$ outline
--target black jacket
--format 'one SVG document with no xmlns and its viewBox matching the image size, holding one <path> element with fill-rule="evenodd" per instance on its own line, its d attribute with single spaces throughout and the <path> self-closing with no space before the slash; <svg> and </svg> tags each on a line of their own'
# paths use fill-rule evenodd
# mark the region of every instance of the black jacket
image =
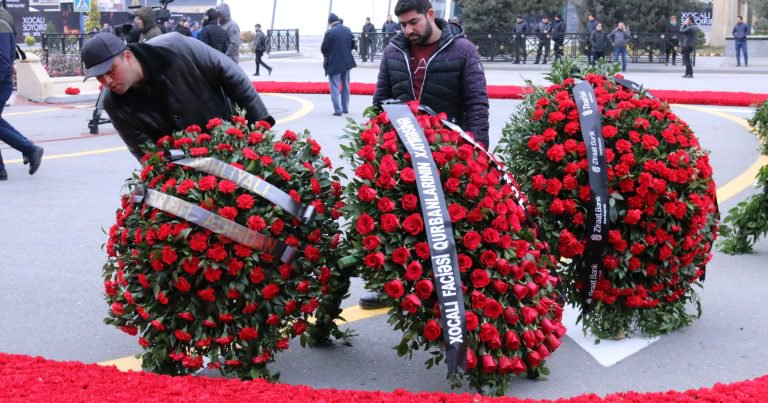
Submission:
<svg viewBox="0 0 768 403">
<path fill-rule="evenodd" d="M 699 29 L 697 25 L 687 25 L 683 24 L 680 29 L 681 37 L 681 47 L 688 47 L 695 48 L 697 44 L 698 38 L 698 33 Z"/>
<path fill-rule="evenodd" d="M 447 22 L 441 19 L 436 19 L 437 26 L 443 31 L 435 52 L 428 62 L 420 102 L 439 112 L 444 112 L 457 124 L 474 135 L 477 140 L 488 146 L 489 114 L 488 110 L 489 106 L 484 70 L 477 49 L 465 36 L 462 28 L 457 24 Z M 410 43 L 401 32 L 393 37 L 384 51 L 373 100 L 374 104 L 379 104 L 388 99 L 397 99 L 403 101 L 414 100 L 410 62 Z"/>
<path fill-rule="evenodd" d="M 185 36 L 191 37 L 192 35 L 191 31 L 190 29 L 179 24 L 179 25 L 176 26 L 175 31 Z"/>
<path fill-rule="evenodd" d="M 671 44 L 675 46 L 679 44 L 680 33 L 680 29 L 681 25 L 680 23 L 673 25 L 668 22 L 665 29 L 665 34 L 666 38 Z"/>
<path fill-rule="evenodd" d="M 551 33 L 552 25 L 551 23 L 545 23 L 542 21 L 535 24 L 532 32 L 536 33 L 538 37 L 539 41 L 548 41 L 550 33 Z"/>
<path fill-rule="evenodd" d="M 564 41 L 566 29 L 566 23 L 562 20 L 554 20 L 551 26 L 552 40 L 560 42 Z"/>
<path fill-rule="evenodd" d="M 201 29 L 198 39 L 209 46 L 225 54 L 229 46 L 229 38 L 225 30 L 216 23 L 209 23 Z"/>
<path fill-rule="evenodd" d="M 589 40 L 591 46 L 592 52 L 604 52 L 610 48 L 610 43 L 607 34 L 602 30 L 599 31 L 595 29 L 590 35 Z"/>
<path fill-rule="evenodd" d="M 353 34 L 349 28 L 340 23 L 337 23 L 325 33 L 321 47 L 321 51 L 325 59 L 324 61 L 325 75 L 331 75 L 338 74 L 356 67 L 356 63 L 352 54 L 352 50 L 356 45 Z"/>
<path fill-rule="evenodd" d="M 141 144 L 153 141 L 194 124 L 204 127 L 207 122 L 214 117 L 229 118 L 233 113 L 229 99 L 244 109 L 249 122 L 264 120 L 274 123 L 261 99 L 243 70 L 224 54 L 214 50 L 197 40 L 177 33 L 168 33 L 141 44 L 130 44 L 129 48 L 144 68 L 145 82 L 135 85 L 123 95 L 108 92 L 104 100 L 104 107 L 112 121 L 113 125 L 134 156 L 139 159 L 143 155 L 139 148 Z"/>
</svg>

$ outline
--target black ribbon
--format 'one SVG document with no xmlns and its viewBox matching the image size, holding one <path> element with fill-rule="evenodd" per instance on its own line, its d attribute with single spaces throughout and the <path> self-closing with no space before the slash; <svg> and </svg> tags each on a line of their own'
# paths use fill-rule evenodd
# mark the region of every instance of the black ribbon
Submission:
<svg viewBox="0 0 768 403">
<path fill-rule="evenodd" d="M 460 369 L 466 370 L 466 320 L 463 293 L 455 241 L 450 218 L 448 213 L 439 172 L 433 158 L 429 144 L 420 125 L 408 106 L 404 104 L 384 104 L 383 107 L 403 143 L 410 154 L 413 169 L 416 171 L 416 180 L 424 226 L 430 251 L 431 263 L 441 316 L 442 331 L 449 377 Z"/>
<path fill-rule="evenodd" d="M 256 194 L 280 207 L 307 225 L 313 220 L 315 212 L 314 206 L 298 203 L 287 194 L 270 183 L 243 170 L 214 158 L 187 158 L 182 150 L 167 150 L 164 154 L 164 159 L 175 164 L 185 166 L 234 182 L 239 186 Z"/>
<path fill-rule="evenodd" d="M 588 237 L 584 256 L 586 269 L 579 275 L 585 286 L 583 312 L 587 313 L 591 308 L 595 288 L 603 269 L 603 251 L 608 238 L 609 229 L 608 210 L 608 185 L 604 139 L 602 135 L 602 116 L 596 101 L 594 90 L 589 82 L 583 81 L 574 86 L 573 94 L 579 114 L 579 118 L 582 135 L 586 148 L 589 183 L 591 191 L 591 198 L 586 223 Z"/>
<path fill-rule="evenodd" d="M 260 252 L 268 253 L 279 258 L 284 263 L 292 262 L 296 253 L 296 249 L 272 238 L 268 237 L 186 201 L 164 193 L 141 187 L 134 189 L 132 197 L 133 203 L 143 203 L 159 210 L 169 213 L 238 242 Z"/>
<path fill-rule="evenodd" d="M 648 91 L 643 91 L 642 86 L 638 84 L 633 81 L 622 78 L 617 77 L 613 77 L 613 80 L 619 85 L 631 90 L 635 91 L 635 92 L 644 94 L 648 98 L 653 100 L 657 99 Z"/>
</svg>

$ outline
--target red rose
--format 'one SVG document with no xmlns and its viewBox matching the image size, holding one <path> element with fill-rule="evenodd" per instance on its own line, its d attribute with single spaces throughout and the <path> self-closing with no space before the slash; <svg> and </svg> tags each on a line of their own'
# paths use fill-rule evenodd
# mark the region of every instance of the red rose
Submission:
<svg viewBox="0 0 768 403">
<path fill-rule="evenodd" d="M 415 183 L 416 179 L 416 177 L 415 173 L 413 169 L 409 167 L 407 167 L 402 169 L 400 173 L 400 179 L 405 183 Z"/>
<path fill-rule="evenodd" d="M 441 326 L 436 320 L 430 319 L 425 325 L 423 330 L 424 338 L 429 341 L 433 341 L 438 339 L 441 335 Z"/>
<path fill-rule="evenodd" d="M 509 357 L 505 356 L 500 356 L 498 359 L 498 372 L 502 374 L 512 372 L 512 361 Z"/>
<path fill-rule="evenodd" d="M 624 222 L 627 224 L 632 225 L 637 224 L 640 220 L 642 216 L 642 211 L 637 209 L 632 209 L 628 210 L 625 217 L 624 218 Z"/>
<path fill-rule="evenodd" d="M 430 297 L 434 289 L 434 286 L 431 280 L 424 279 L 416 282 L 415 287 L 416 294 L 422 299 L 426 299 Z"/>
<path fill-rule="evenodd" d="M 482 269 L 475 269 L 471 274 L 470 279 L 472 283 L 475 288 L 482 288 L 490 284 L 490 278 L 486 270 Z"/>
<path fill-rule="evenodd" d="M 554 351 L 560 346 L 562 342 L 561 341 L 555 334 L 549 334 L 545 342 L 549 350 L 550 351 Z"/>
<path fill-rule="evenodd" d="M 479 245 L 481 241 L 481 237 L 476 231 L 470 231 L 465 234 L 463 238 L 463 242 L 464 246 L 471 250 L 475 250 Z"/>
<path fill-rule="evenodd" d="M 483 367 L 482 369 L 483 373 L 488 374 L 494 373 L 497 367 L 496 361 L 494 360 L 493 356 L 487 354 L 482 356 L 482 363 Z"/>
<path fill-rule="evenodd" d="M 474 352 L 470 347 L 468 350 L 467 348 L 467 369 L 471 369 L 476 368 L 477 364 L 477 358 Z"/>
<path fill-rule="evenodd" d="M 425 260 L 429 259 L 430 255 L 430 250 L 428 244 L 425 242 L 420 242 L 414 245 L 414 250 L 416 254 L 420 259 Z"/>
<path fill-rule="evenodd" d="M 408 260 L 410 256 L 410 252 L 407 248 L 403 247 L 397 247 L 392 254 L 391 258 L 393 262 L 400 265 L 404 265 Z"/>
<path fill-rule="evenodd" d="M 364 259 L 364 264 L 369 267 L 374 268 L 380 268 L 385 264 L 386 258 L 384 254 L 380 252 L 376 252 L 367 255 Z"/>
<path fill-rule="evenodd" d="M 389 233 L 396 231 L 399 227 L 399 221 L 396 215 L 392 214 L 384 214 L 381 218 L 381 227 L 382 231 Z"/>
<path fill-rule="evenodd" d="M 406 269 L 406 272 L 404 276 L 406 280 L 415 281 L 419 279 L 422 275 L 422 267 L 421 263 L 417 261 L 412 261 L 414 262 L 409 263 Z"/>
<path fill-rule="evenodd" d="M 292 325 L 294 335 L 299 335 L 303 334 L 306 330 L 307 329 L 307 325 L 303 322 L 297 322 Z"/>
<path fill-rule="evenodd" d="M 467 184 L 464 194 L 464 197 L 471 200 L 476 198 L 478 197 L 480 193 L 480 189 L 476 186 L 475 185 L 470 183 L 471 184 Z"/>
<path fill-rule="evenodd" d="M 395 206 L 395 204 L 391 199 L 385 197 L 381 198 L 377 201 L 377 207 L 379 211 L 383 213 L 387 213 L 392 212 Z"/>
<path fill-rule="evenodd" d="M 554 162 L 560 162 L 564 157 L 566 153 L 562 145 L 556 144 L 549 149 L 546 154 L 548 158 L 549 159 Z"/>
<path fill-rule="evenodd" d="M 372 217 L 365 213 L 362 213 L 357 222 L 356 227 L 357 231 L 362 235 L 365 235 L 371 232 L 375 228 L 375 223 Z"/>
<path fill-rule="evenodd" d="M 511 372 L 516 374 L 520 374 L 526 371 L 526 367 L 521 358 L 517 356 L 516 356 L 512 358 L 512 365 Z"/>
<path fill-rule="evenodd" d="M 530 368 L 536 368 L 543 360 L 542 355 L 535 351 L 532 351 L 527 354 L 526 355 L 526 362 Z"/>
<path fill-rule="evenodd" d="M 375 177 L 375 170 L 373 166 L 369 163 L 365 163 L 357 168 L 355 171 L 355 175 L 365 180 L 373 180 Z"/>
<path fill-rule="evenodd" d="M 391 174 L 398 173 L 399 167 L 397 163 L 391 155 L 384 155 L 380 161 L 380 172 Z"/>
<path fill-rule="evenodd" d="M 249 341 L 258 338 L 258 334 L 257 330 L 251 327 L 245 327 L 240 330 L 239 334 L 239 338 L 244 341 Z"/>
<path fill-rule="evenodd" d="M 407 217 L 403 222 L 402 226 L 405 231 L 412 235 L 417 235 L 423 231 L 424 226 L 422 218 L 419 213 L 413 213 Z"/>
<path fill-rule="evenodd" d="M 470 311 L 466 311 L 465 313 L 466 329 L 468 331 L 472 331 L 476 329 L 479 325 L 479 320 L 476 314 Z"/>
<path fill-rule="evenodd" d="M 358 199 L 364 202 L 369 203 L 376 199 L 376 190 L 372 188 L 367 185 L 363 184 L 358 190 L 357 195 Z"/>
<path fill-rule="evenodd" d="M 418 197 L 412 194 L 407 194 L 402 198 L 401 203 L 402 207 L 407 211 L 412 211 L 416 209 L 418 207 L 419 201 Z"/>
<path fill-rule="evenodd" d="M 537 343 L 536 338 L 534 332 L 530 330 L 527 330 L 523 332 L 522 337 L 523 342 L 526 347 L 530 349 L 534 347 Z"/>
<path fill-rule="evenodd" d="M 489 299 L 486 303 L 483 309 L 483 314 L 487 317 L 492 319 L 496 319 L 502 314 L 503 308 L 500 303 L 493 299 Z"/>
<path fill-rule="evenodd" d="M 370 235 L 363 238 L 362 243 L 365 249 L 369 251 L 375 249 L 379 246 L 381 241 L 379 237 L 375 235 Z"/>
<path fill-rule="evenodd" d="M 486 250 L 481 253 L 480 257 L 480 261 L 482 265 L 489 268 L 493 268 L 495 266 L 497 259 L 498 261 L 498 256 L 494 251 L 490 250 Z"/>
<path fill-rule="evenodd" d="M 403 296 L 404 292 L 404 287 L 402 281 L 399 279 L 395 279 L 384 284 L 384 289 L 388 296 L 393 299 L 397 299 Z"/>
<path fill-rule="evenodd" d="M 457 179 L 452 177 L 447 179 L 444 183 L 444 189 L 446 193 L 453 193 L 457 192 L 461 184 L 461 182 Z"/>
<path fill-rule="evenodd" d="M 210 288 L 205 289 L 197 291 L 197 295 L 203 300 L 208 302 L 212 302 L 216 300 L 215 295 L 215 290 Z"/>
<path fill-rule="evenodd" d="M 111 312 L 116 316 L 122 316 L 124 313 L 124 308 L 123 304 L 117 302 L 113 302 L 111 306 Z"/>
<path fill-rule="evenodd" d="M 504 320 L 511 325 L 514 325 L 519 319 L 519 317 L 515 308 L 511 307 L 506 307 L 508 308 L 505 308 L 503 313 L 504 317 Z"/>
<path fill-rule="evenodd" d="M 614 126 L 610 125 L 607 125 L 603 126 L 602 131 L 603 137 L 607 138 L 611 138 L 615 137 L 618 133 L 618 129 Z"/>
<path fill-rule="evenodd" d="M 458 254 L 457 257 L 460 271 L 463 272 L 470 268 L 471 268 L 473 263 L 471 258 L 469 256 L 462 254 Z"/>
<path fill-rule="evenodd" d="M 374 149 L 370 146 L 367 145 L 363 147 L 358 151 L 357 155 L 364 159 L 368 161 L 374 161 L 376 158 L 376 153 Z"/>
<path fill-rule="evenodd" d="M 280 291 L 280 287 L 278 284 L 272 283 L 263 288 L 262 291 L 262 295 L 264 299 L 272 300 L 276 295 L 277 296 Z"/>
<path fill-rule="evenodd" d="M 523 306 L 520 311 L 523 322 L 528 325 L 535 322 L 539 315 L 536 309 L 529 306 Z"/>
<path fill-rule="evenodd" d="M 421 301 L 417 295 L 413 294 L 408 294 L 405 298 L 401 303 L 401 307 L 405 310 L 411 313 L 416 313 L 418 309 L 421 305 Z"/>
<path fill-rule="evenodd" d="M 521 342 L 518 334 L 513 331 L 509 330 L 504 334 L 504 344 L 508 349 L 513 351 L 519 349 Z"/>
<path fill-rule="evenodd" d="M 501 295 L 505 295 L 507 291 L 510 286 L 510 284 L 501 280 L 497 279 L 492 282 L 492 284 L 494 289 L 497 293 Z"/>
<path fill-rule="evenodd" d="M 466 208 L 456 203 L 452 203 L 447 207 L 450 218 L 452 223 L 458 222 L 465 218 L 467 212 Z"/>
</svg>

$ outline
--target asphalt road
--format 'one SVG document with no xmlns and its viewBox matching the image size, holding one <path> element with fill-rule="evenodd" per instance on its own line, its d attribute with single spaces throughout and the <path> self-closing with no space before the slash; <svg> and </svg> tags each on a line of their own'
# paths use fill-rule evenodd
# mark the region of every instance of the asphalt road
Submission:
<svg viewBox="0 0 768 403">
<path fill-rule="evenodd" d="M 0 183 L 0 352 L 39 355 L 53 359 L 98 362 L 129 356 L 140 351 L 135 339 L 101 323 L 108 309 L 102 298 L 101 267 L 106 258 L 101 246 L 107 238 L 103 232 L 113 223 L 123 182 L 138 165 L 109 124 L 101 127 L 100 135 L 89 135 L 86 122 L 90 117 L 92 105 L 29 105 L 21 101 L 5 110 L 4 117 L 46 150 L 46 158 L 36 176 L 29 176 L 18 152 L 1 146 L 10 179 Z M 711 263 L 702 296 L 703 317 L 688 328 L 676 332 L 612 366 L 605 368 L 569 339 L 548 361 L 552 376 L 536 381 L 517 379 L 510 386 L 511 396 L 554 398 L 593 392 L 600 394 L 628 390 L 642 391 L 693 388 L 755 377 L 768 372 L 768 350 L 762 345 L 768 338 L 767 288 L 768 278 L 764 257 L 768 254 L 768 241 L 762 240 L 753 255 L 731 257 L 718 253 Z M 392 349 L 400 335 L 390 330 L 383 315 L 349 324 L 359 333 L 351 346 L 342 345 L 305 351 L 296 344 L 280 356 L 272 369 L 280 371 L 284 382 L 321 387 L 369 389 L 449 390 L 443 368 L 424 369 L 424 355 L 409 361 L 399 359 Z M 704 147 L 712 151 L 715 181 L 722 186 L 753 165 L 758 156 L 756 139 L 742 124 L 752 112 L 747 108 L 673 107 L 694 128 Z M 327 95 L 262 95 L 279 122 L 275 129 L 310 130 L 323 147 L 323 152 L 339 164 L 338 137 L 343 131 L 347 119 L 333 116 Z M 324 78 L 312 60 L 271 60 L 275 67 L 271 80 L 320 81 Z M 733 74 L 701 75 L 711 89 L 768 92 L 766 80 L 733 81 Z M 518 102 L 507 100 L 491 101 L 491 142 L 495 143 L 510 113 L 514 112 Z M 362 120 L 362 110 L 370 104 L 370 97 L 352 96 L 351 119 Z M 352 81 L 374 81 L 375 67 L 354 70 Z M 489 71 L 489 83 L 512 83 L 511 72 Z M 749 186 L 720 205 L 724 211 L 752 191 Z M 363 289 L 357 280 L 345 306 L 354 306 Z M 674 85 L 672 77 L 656 76 L 657 88 Z"/>
</svg>

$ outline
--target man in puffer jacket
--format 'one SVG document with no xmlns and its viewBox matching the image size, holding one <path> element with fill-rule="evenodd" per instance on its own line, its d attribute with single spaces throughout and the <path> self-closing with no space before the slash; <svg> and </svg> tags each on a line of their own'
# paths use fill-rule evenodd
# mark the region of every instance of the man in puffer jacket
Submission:
<svg viewBox="0 0 768 403">
<path fill-rule="evenodd" d="M 209 46 L 225 54 L 229 47 L 229 40 L 227 34 L 219 25 L 220 14 L 214 9 L 212 8 L 207 10 L 203 22 L 203 27 L 198 35 L 198 39 Z"/>
<path fill-rule="evenodd" d="M 173 32 L 156 37 L 145 43 L 125 45 L 121 39 L 112 34 L 100 33 L 87 40 L 80 55 L 86 68 L 85 78 L 96 77 L 101 84 L 110 90 L 104 98 L 104 109 L 110 117 L 113 125 L 134 156 L 139 160 L 143 155 L 140 145 L 150 142 L 156 142 L 159 138 L 192 125 L 204 127 L 211 118 L 229 118 L 235 113 L 234 104 L 244 109 L 248 123 L 264 121 L 271 125 L 275 122 L 245 72 L 229 58 L 198 40 Z"/>
<path fill-rule="evenodd" d="M 489 145 L 489 106 L 484 71 L 477 49 L 465 36 L 460 25 L 435 18 L 435 13 L 429 0 L 399 0 L 394 9 L 401 25 L 401 32 L 393 37 L 384 51 L 373 101 L 376 106 L 391 98 L 403 101 L 419 100 L 421 104 L 428 106 L 438 112 L 445 112 L 452 121 L 473 135 L 477 141 L 487 149 Z M 362 297 L 359 302 L 361 309 L 375 309 L 385 307 L 378 294 L 373 293 Z"/>
<path fill-rule="evenodd" d="M 373 102 L 379 105 L 382 101 L 392 98 L 404 101 L 417 100 L 438 112 L 444 112 L 462 128 L 472 133 L 479 142 L 488 147 L 489 107 L 483 66 L 476 48 L 465 36 L 463 28 L 457 24 L 435 18 L 433 9 L 429 0 L 399 0 L 395 8 L 395 13 L 401 23 L 401 33 L 393 37 L 384 51 Z"/>
<path fill-rule="evenodd" d="M 226 53 L 235 63 L 239 63 L 239 53 L 241 42 L 239 25 L 231 19 L 231 12 L 228 4 L 222 3 L 215 8 L 220 13 L 221 17 L 219 22 L 221 27 L 226 31 L 229 39 L 229 45 Z"/>
<path fill-rule="evenodd" d="M 136 11 L 135 16 L 135 22 L 137 26 L 141 31 L 139 42 L 145 42 L 153 38 L 162 34 L 162 31 L 156 22 L 154 10 L 148 6 L 143 6 Z"/>
</svg>

